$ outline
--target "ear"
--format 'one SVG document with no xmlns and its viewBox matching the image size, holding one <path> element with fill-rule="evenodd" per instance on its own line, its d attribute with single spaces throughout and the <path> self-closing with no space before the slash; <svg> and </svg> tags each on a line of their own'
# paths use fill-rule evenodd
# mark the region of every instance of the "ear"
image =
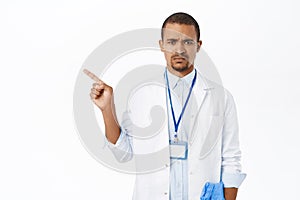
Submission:
<svg viewBox="0 0 300 200">
<path fill-rule="evenodd" d="M 161 40 L 159 40 L 159 43 L 160 49 L 163 53 L 165 50 L 163 46 L 163 41 Z"/>
<path fill-rule="evenodd" d="M 197 51 L 198 53 L 202 44 L 202 41 L 200 39 L 197 43 Z"/>
</svg>

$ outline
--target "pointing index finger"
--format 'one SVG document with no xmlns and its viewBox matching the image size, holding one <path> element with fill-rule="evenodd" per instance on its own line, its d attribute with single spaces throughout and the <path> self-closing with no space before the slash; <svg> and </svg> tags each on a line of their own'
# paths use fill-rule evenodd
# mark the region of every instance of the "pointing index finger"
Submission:
<svg viewBox="0 0 300 200">
<path fill-rule="evenodd" d="M 92 79 L 97 82 L 102 82 L 97 76 L 88 70 L 86 69 L 84 69 L 83 72 Z"/>
</svg>

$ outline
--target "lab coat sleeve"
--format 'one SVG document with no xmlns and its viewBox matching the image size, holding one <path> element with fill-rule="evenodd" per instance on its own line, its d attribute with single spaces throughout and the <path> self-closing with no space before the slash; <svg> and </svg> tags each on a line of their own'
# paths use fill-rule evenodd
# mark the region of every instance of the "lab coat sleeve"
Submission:
<svg viewBox="0 0 300 200">
<path fill-rule="evenodd" d="M 225 105 L 224 122 L 222 137 L 222 167 L 221 172 L 222 172 L 221 176 L 225 188 L 233 187 L 238 188 L 242 183 L 247 174 L 241 173 L 241 166 L 240 162 L 241 158 L 241 152 L 239 142 L 239 136 L 238 123 L 236 107 L 232 95 L 227 91 L 225 91 L 226 97 Z"/>
<path fill-rule="evenodd" d="M 132 136 L 129 135 L 129 133 L 132 129 L 131 130 L 132 125 L 129 117 L 127 113 L 124 113 L 123 116 L 123 120 L 122 122 L 120 135 L 116 143 L 114 144 L 112 143 L 105 137 L 108 148 L 111 150 L 117 161 L 122 162 L 126 162 L 131 160 L 133 156 L 132 145 Z"/>
</svg>

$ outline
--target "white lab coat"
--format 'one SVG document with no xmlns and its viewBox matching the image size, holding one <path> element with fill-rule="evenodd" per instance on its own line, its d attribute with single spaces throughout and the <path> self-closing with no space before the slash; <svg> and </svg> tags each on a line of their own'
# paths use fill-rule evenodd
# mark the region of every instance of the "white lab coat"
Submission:
<svg viewBox="0 0 300 200">
<path fill-rule="evenodd" d="M 240 173 L 241 169 L 240 163 L 241 152 L 239 147 L 238 126 L 236 110 L 234 102 L 230 93 L 221 86 L 205 78 L 198 71 L 197 80 L 193 90 L 196 98 L 198 110 L 193 111 L 191 122 L 193 128 L 189 140 L 188 161 L 189 191 L 188 195 L 190 200 L 199 200 L 203 186 L 207 181 L 216 183 L 220 181 L 221 171 L 233 174 Z M 151 173 L 141 173 L 136 175 L 135 189 L 133 195 L 133 200 L 169 200 L 169 179 L 170 163 L 168 147 L 169 143 L 168 127 L 166 119 L 162 127 L 155 136 L 147 139 L 139 139 L 129 136 L 134 130 L 130 125 L 130 123 L 145 125 L 151 121 L 148 114 L 152 105 L 160 105 L 167 116 L 166 101 L 166 92 L 164 88 L 153 85 L 149 85 L 144 87 L 139 91 L 132 95 L 129 104 L 129 114 L 124 116 L 122 126 L 123 131 L 127 133 L 116 145 L 110 145 L 111 149 L 118 161 L 123 162 L 132 159 L 136 159 L 136 170 L 139 172 L 148 171 Z M 146 159 L 139 159 L 137 155 L 146 155 Z M 152 153 L 156 154 L 153 156 L 147 156 Z"/>
</svg>

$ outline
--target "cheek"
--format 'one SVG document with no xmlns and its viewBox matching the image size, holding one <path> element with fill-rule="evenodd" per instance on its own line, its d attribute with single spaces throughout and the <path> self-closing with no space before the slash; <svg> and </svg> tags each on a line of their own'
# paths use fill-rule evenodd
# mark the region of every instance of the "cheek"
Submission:
<svg viewBox="0 0 300 200">
<path fill-rule="evenodd" d="M 165 59 L 169 62 L 171 58 L 172 54 L 168 53 L 164 53 Z"/>
<path fill-rule="evenodd" d="M 193 49 L 187 52 L 190 58 L 194 58 L 196 56 L 197 50 L 198 49 Z"/>
</svg>

